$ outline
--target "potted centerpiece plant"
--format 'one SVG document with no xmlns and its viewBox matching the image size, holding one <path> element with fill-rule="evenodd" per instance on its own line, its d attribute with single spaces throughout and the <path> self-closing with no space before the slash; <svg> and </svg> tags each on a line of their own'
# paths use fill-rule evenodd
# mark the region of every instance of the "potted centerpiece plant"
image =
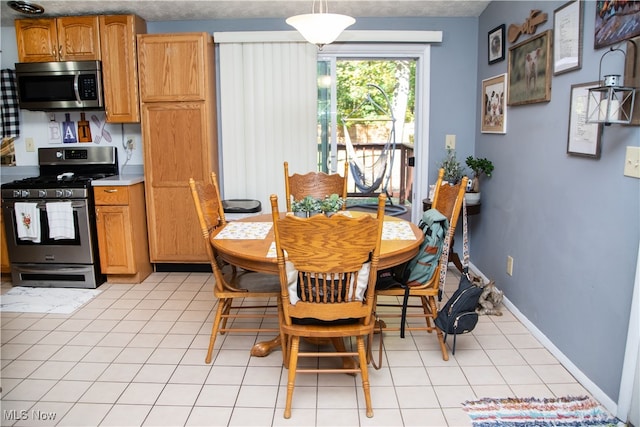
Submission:
<svg viewBox="0 0 640 427">
<path fill-rule="evenodd" d="M 308 217 L 316 214 L 321 213 L 321 203 L 315 198 L 309 195 L 300 200 L 292 200 L 292 210 L 294 215 L 302 217 Z"/>
<path fill-rule="evenodd" d="M 478 203 L 480 199 L 480 177 L 484 175 L 488 177 L 491 177 L 494 167 L 493 163 L 489 160 L 485 158 L 480 158 L 472 156 L 468 156 L 466 159 L 466 164 L 473 173 L 472 182 L 467 194 L 467 202 L 472 203 Z"/>
<path fill-rule="evenodd" d="M 330 216 L 340 210 L 344 204 L 344 199 L 339 196 L 339 195 L 335 193 L 325 197 L 320 203 L 320 209 L 325 215 Z"/>
</svg>

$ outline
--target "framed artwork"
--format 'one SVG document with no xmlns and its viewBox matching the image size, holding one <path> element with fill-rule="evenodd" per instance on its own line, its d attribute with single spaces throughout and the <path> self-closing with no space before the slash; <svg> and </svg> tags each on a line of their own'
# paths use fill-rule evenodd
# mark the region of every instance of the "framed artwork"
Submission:
<svg viewBox="0 0 640 427">
<path fill-rule="evenodd" d="M 594 48 L 597 49 L 618 43 L 625 40 L 640 35 L 640 1 L 610 1 L 598 0 L 596 2 L 594 38 Z"/>
<path fill-rule="evenodd" d="M 583 0 L 572 0 L 554 11 L 554 32 L 553 51 L 554 55 L 553 70 L 553 74 L 556 75 L 571 71 L 580 69 L 582 58 L 582 36 L 583 28 L 582 24 L 583 8 Z"/>
<path fill-rule="evenodd" d="M 567 154 L 572 155 L 600 159 L 601 143 L 602 124 L 594 123 L 587 123 L 587 105 L 589 94 L 588 89 L 599 86 L 600 82 L 591 82 L 589 83 L 575 84 L 571 86 L 569 117 L 568 139 L 567 144 Z"/>
<path fill-rule="evenodd" d="M 505 73 L 486 79 L 482 81 L 482 91 L 481 98 L 482 102 L 481 115 L 481 133 L 493 133 L 506 134 L 507 115 L 506 102 L 506 94 L 507 88 L 506 84 L 507 78 L 507 74 Z"/>
<path fill-rule="evenodd" d="M 508 71 L 508 105 L 512 106 L 550 101 L 551 95 L 551 46 L 552 30 L 543 32 L 509 48 Z"/>
<path fill-rule="evenodd" d="M 504 42 L 505 36 L 505 23 L 488 32 L 488 63 L 491 64 L 501 61 L 505 59 L 505 46 Z"/>
</svg>

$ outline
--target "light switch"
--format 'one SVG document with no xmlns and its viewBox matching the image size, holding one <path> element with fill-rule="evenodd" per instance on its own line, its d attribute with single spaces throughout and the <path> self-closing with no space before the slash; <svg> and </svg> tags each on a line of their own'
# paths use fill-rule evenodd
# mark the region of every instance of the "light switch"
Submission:
<svg viewBox="0 0 640 427">
<path fill-rule="evenodd" d="M 624 168 L 624 175 L 631 177 L 640 178 L 640 147 L 627 146 L 626 150 L 626 154 Z"/>
<path fill-rule="evenodd" d="M 445 148 L 448 149 L 454 150 L 455 148 L 456 139 L 456 135 L 453 135 L 447 134 L 445 138 Z"/>
<path fill-rule="evenodd" d="M 35 150 L 35 146 L 33 138 L 26 138 L 25 141 L 25 147 L 27 152 L 34 152 Z"/>
</svg>

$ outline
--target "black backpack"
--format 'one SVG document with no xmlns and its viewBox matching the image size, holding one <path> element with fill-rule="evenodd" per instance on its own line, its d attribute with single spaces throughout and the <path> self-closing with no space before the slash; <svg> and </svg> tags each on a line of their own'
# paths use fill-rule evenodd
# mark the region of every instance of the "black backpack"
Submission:
<svg viewBox="0 0 640 427">
<path fill-rule="evenodd" d="M 456 335 L 472 331 L 478 321 L 478 315 L 475 310 L 484 289 L 476 285 L 471 282 L 466 271 L 463 274 L 458 288 L 438 313 L 434 323 L 439 329 L 443 331 L 445 342 L 448 334 L 452 334 L 454 338 L 452 350 L 452 354 L 455 354 Z"/>
</svg>

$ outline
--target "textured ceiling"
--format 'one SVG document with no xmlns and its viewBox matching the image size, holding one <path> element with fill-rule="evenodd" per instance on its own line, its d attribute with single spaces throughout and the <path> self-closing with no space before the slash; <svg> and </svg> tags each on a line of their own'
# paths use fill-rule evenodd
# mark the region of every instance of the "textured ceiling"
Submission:
<svg viewBox="0 0 640 427">
<path fill-rule="evenodd" d="M 110 14 L 131 13 L 136 14 L 148 21 L 202 20 L 256 18 L 284 18 L 298 14 L 311 12 L 313 0 L 163 0 L 111 1 L 89 0 L 69 0 L 63 1 L 31 0 L 45 8 L 44 17 L 67 15 Z M 346 14 L 356 17 L 475 17 L 479 16 L 491 0 L 446 0 L 442 1 L 428 0 L 329 0 L 328 5 L 329 12 Z M 14 19 L 27 17 L 7 7 L 7 0 L 2 0 L 0 5 L 1 25 L 12 26 Z"/>
</svg>

